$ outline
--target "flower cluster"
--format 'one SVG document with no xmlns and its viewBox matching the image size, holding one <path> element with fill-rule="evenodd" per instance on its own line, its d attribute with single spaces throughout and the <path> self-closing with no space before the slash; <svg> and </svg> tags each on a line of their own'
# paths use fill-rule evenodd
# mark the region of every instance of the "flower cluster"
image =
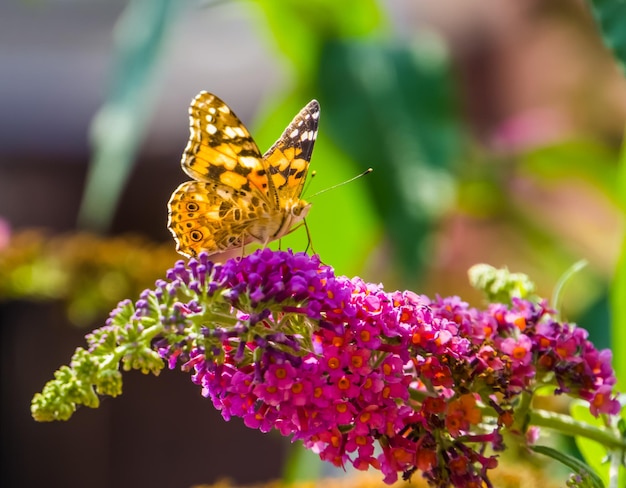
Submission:
<svg viewBox="0 0 626 488">
<path fill-rule="evenodd" d="M 503 449 L 502 429 L 526 435 L 528 402 L 537 388 L 552 384 L 558 392 L 589 400 L 592 414 L 617 414 L 620 408 L 612 388 L 616 380 L 610 364 L 610 351 L 596 351 L 584 330 L 558 320 L 548 305 L 515 298 L 511 305 L 493 304 L 485 310 L 474 309 L 456 297 L 431 299 L 411 292 L 385 292 L 381 286 L 337 275 L 317 257 L 265 249 L 218 266 L 203 256 L 177 265 L 135 304 L 122 302 L 105 327 L 88 336 L 91 356 L 107 350 L 106 361 L 111 365 L 111 349 L 126 366 L 152 371 L 159 369 L 156 354 L 171 368 L 180 365 L 227 420 L 240 416 L 247 426 L 266 432 L 275 429 L 315 451 L 323 459 L 341 467 L 349 463 L 361 471 L 372 467 L 381 471 L 388 484 L 419 471 L 435 486 L 490 486 L 487 471 L 497 465 L 497 453 Z M 33 414 L 45 412 L 45 392 L 33 402 Z M 144 343 L 147 349 L 133 354 L 125 345 Z M 104 391 L 95 379 L 96 391 Z"/>
</svg>

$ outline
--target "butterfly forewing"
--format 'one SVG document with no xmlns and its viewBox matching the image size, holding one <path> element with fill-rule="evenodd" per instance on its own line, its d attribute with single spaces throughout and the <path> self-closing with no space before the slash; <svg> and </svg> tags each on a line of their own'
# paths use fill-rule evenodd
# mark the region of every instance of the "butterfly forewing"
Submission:
<svg viewBox="0 0 626 488">
<path fill-rule="evenodd" d="M 181 161 L 182 169 L 195 180 L 215 182 L 237 187 L 241 185 L 245 191 L 250 191 L 252 185 L 269 199 L 267 178 L 261 161 L 262 157 L 258 147 L 246 128 L 233 111 L 220 98 L 206 92 L 201 92 L 194 99 L 190 107 L 190 138 Z"/>
<path fill-rule="evenodd" d="M 263 156 L 272 180 L 273 185 L 277 192 L 279 199 L 284 200 L 300 198 L 307 173 L 317 133 L 320 110 L 319 103 L 315 99 L 306 105 L 296 116 L 273 146 Z"/>
</svg>

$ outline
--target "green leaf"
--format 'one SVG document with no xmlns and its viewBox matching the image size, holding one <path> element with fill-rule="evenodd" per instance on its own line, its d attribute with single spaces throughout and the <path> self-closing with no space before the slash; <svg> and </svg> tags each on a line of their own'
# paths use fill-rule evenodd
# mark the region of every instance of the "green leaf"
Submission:
<svg viewBox="0 0 626 488">
<path fill-rule="evenodd" d="M 311 235 L 311 243 L 315 252 L 319 253 L 324 262 L 331 263 L 339 274 L 353 275 L 359 273 L 381 233 L 380 224 L 367 193 L 367 179 L 377 175 L 370 175 L 316 196 L 312 196 L 317 192 L 349 179 L 358 174 L 358 167 L 346 155 L 338 149 L 328 136 L 330 132 L 327 107 L 322 103 L 319 132 L 311 160 L 310 172 L 303 196 L 307 200 L 313 204 L 306 221 Z M 266 104 L 272 110 L 264 115 L 253 131 L 254 136 L 262 151 L 270 147 L 294 116 L 309 100 L 296 95 L 290 95 L 281 102 Z M 270 246 L 303 250 L 309 245 L 305 229 L 298 229 Z M 316 171 L 316 177 L 311 176 L 312 171 Z"/>
<path fill-rule="evenodd" d="M 184 2 L 173 0 L 132 0 L 127 6 L 119 20 L 114 33 L 114 62 L 110 89 L 104 104 L 92 121 L 91 134 L 93 153 L 79 215 L 79 227 L 104 232 L 111 222 L 118 201 L 130 172 L 146 129 L 154 96 L 153 76 L 169 28 L 177 18 L 175 14 Z"/>
<path fill-rule="evenodd" d="M 585 140 L 570 140 L 555 145 L 537 148 L 523 155 L 522 168 L 533 175 L 548 181 L 560 181 L 570 178 L 577 178 L 592 184 L 610 198 L 613 202 L 617 202 L 620 197 L 620 192 L 617 186 L 615 159 L 616 155 L 615 151 L 597 142 Z"/>
<path fill-rule="evenodd" d="M 612 51 L 618 62 L 622 71 L 626 73 L 626 1 L 622 0 L 590 0 L 592 11 L 601 31 L 604 42 Z"/>
<path fill-rule="evenodd" d="M 572 279 L 578 272 L 588 265 L 588 260 L 579 260 L 570 267 L 559 279 L 554 289 L 551 301 L 551 306 L 559 312 L 561 311 L 561 299 L 566 283 Z"/>
<path fill-rule="evenodd" d="M 585 461 L 602 479 L 605 485 L 609 485 L 609 463 L 605 462 L 608 453 L 606 448 L 599 443 L 587 438 L 580 436 L 576 436 L 575 441 L 578 448 Z M 602 419 L 594 417 L 590 412 L 588 404 L 580 401 L 574 401 L 570 409 L 570 413 L 574 419 L 599 427 L 604 427 Z"/>
<path fill-rule="evenodd" d="M 339 2 L 335 0 L 274 0 L 256 2 L 264 13 L 278 48 L 291 62 L 299 83 L 306 85 L 314 80 L 319 68 L 319 56 L 324 43 L 329 39 L 369 36 L 383 25 L 383 16 L 379 3 L 373 0 L 343 0 Z"/>
<path fill-rule="evenodd" d="M 589 484 L 584 486 L 591 486 L 595 488 L 604 488 L 605 486 L 602 480 L 588 465 L 576 458 L 563 452 L 547 446 L 535 445 L 537 446 L 530 446 L 531 450 L 556 460 L 573 470 L 576 473 L 584 477 Z"/>
<path fill-rule="evenodd" d="M 616 268 L 611 291 L 611 303 L 612 325 L 611 329 L 613 357 L 613 365 L 618 379 L 617 386 L 621 391 L 626 390 L 626 275 L 626 236 L 623 237 L 621 254 Z M 626 217 L 626 132 L 622 146 L 622 150 L 618 175 L 618 194 L 622 199 L 622 208 Z"/>
<path fill-rule="evenodd" d="M 455 196 L 455 182 L 453 164 L 460 152 L 460 125 L 455 103 L 456 98 L 446 51 L 436 38 L 423 38 L 418 47 L 357 40 L 328 42 L 323 50 L 319 72 L 320 100 L 324 109 L 324 129 L 341 149 L 357 163 L 361 172 L 371 166 L 375 171 L 365 179 L 378 215 L 392 241 L 395 259 L 406 279 L 413 283 L 431 257 L 432 233 L 440 217 L 452 207 Z"/>
<path fill-rule="evenodd" d="M 318 455 L 305 448 L 299 442 L 292 445 L 283 472 L 282 483 L 286 486 L 299 482 L 319 479 L 324 469 L 324 464 L 320 459 Z"/>
</svg>

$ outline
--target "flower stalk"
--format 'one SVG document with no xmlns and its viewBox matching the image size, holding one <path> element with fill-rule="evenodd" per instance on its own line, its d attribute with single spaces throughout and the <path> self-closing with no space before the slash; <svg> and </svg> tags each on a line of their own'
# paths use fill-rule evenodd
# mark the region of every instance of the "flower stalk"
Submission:
<svg viewBox="0 0 626 488">
<path fill-rule="evenodd" d="M 601 428 L 575 419 L 570 416 L 540 409 L 534 409 L 529 412 L 529 424 L 538 427 L 544 427 L 569 436 L 577 436 L 586 438 L 597 442 L 609 450 L 619 450 L 626 451 L 626 440 L 620 436 L 618 430 L 610 427 Z"/>
</svg>

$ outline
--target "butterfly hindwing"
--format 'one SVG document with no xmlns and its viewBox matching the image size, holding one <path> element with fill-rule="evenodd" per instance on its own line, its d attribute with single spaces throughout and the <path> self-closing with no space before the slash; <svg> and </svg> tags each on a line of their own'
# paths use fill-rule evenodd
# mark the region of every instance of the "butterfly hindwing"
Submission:
<svg viewBox="0 0 626 488">
<path fill-rule="evenodd" d="M 213 183 L 189 181 L 180 185 L 169 200 L 169 226 L 176 237 L 177 243 L 177 251 L 186 255 L 196 256 L 202 251 L 212 253 L 240 247 L 254 239 L 244 231 L 260 216 L 253 209 L 251 203 L 237 194 L 233 188 Z M 258 208 L 263 208 L 263 204 L 259 204 Z"/>
</svg>

